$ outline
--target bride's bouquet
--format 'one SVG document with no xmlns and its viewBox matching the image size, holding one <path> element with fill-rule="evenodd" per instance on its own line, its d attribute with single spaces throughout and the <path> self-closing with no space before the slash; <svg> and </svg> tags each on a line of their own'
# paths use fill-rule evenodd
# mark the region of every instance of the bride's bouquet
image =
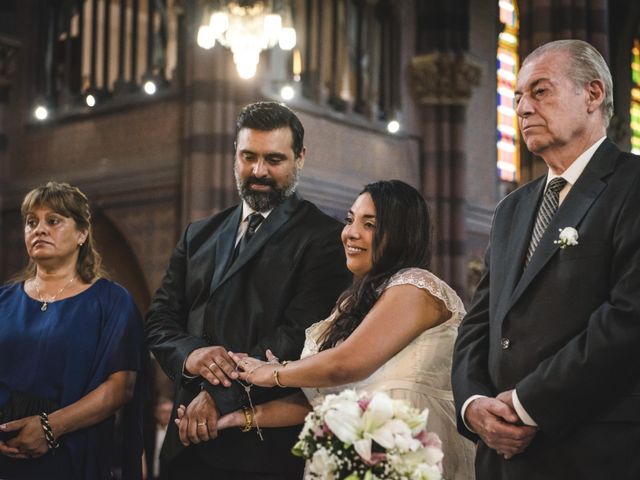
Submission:
<svg viewBox="0 0 640 480">
<path fill-rule="evenodd" d="M 346 390 L 337 395 L 328 395 L 323 402 L 307 415 L 299 440 L 293 448 L 293 453 L 308 460 L 306 479 L 339 480 L 440 480 L 442 476 L 442 462 L 443 454 L 441 441 L 435 433 L 426 431 L 428 410 L 419 411 L 404 401 L 391 399 L 386 393 L 376 393 L 372 396 L 359 395 L 353 390 Z"/>
</svg>

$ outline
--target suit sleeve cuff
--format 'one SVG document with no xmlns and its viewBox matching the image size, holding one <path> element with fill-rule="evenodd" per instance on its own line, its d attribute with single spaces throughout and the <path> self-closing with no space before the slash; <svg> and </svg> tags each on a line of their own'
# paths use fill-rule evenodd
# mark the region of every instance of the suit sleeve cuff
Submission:
<svg viewBox="0 0 640 480">
<path fill-rule="evenodd" d="M 516 389 L 512 390 L 512 401 L 517 414 L 524 424 L 529 426 L 533 426 L 537 427 L 537 424 L 524 408 L 519 400 Z"/>
<path fill-rule="evenodd" d="M 465 417 L 466 410 L 470 403 L 474 400 L 480 398 L 484 398 L 487 396 L 481 395 L 473 395 L 470 397 L 463 403 L 460 414 L 463 422 L 466 428 L 471 432 L 475 434 L 476 432 L 472 429 L 470 427 L 467 423 Z"/>
<path fill-rule="evenodd" d="M 230 387 L 215 386 L 211 384 L 206 380 L 202 380 L 200 384 L 201 390 L 205 390 L 213 399 L 220 415 L 225 415 L 239 409 L 248 404 L 247 392 L 239 386 L 236 382 L 232 383 Z M 250 395 L 253 395 L 253 390 Z"/>
<path fill-rule="evenodd" d="M 186 367 L 186 363 L 188 356 L 188 354 L 183 363 L 182 370 L 182 381 L 185 383 L 190 383 L 192 382 L 200 376 L 197 375 L 191 375 L 187 372 Z"/>
</svg>

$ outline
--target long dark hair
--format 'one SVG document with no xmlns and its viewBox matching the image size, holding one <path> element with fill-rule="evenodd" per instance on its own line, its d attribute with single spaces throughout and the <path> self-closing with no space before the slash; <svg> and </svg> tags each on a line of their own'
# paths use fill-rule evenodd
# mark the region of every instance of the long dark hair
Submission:
<svg viewBox="0 0 640 480">
<path fill-rule="evenodd" d="M 79 247 L 79 251 L 76 269 L 78 276 L 86 283 L 91 283 L 94 279 L 107 276 L 102 267 L 101 257 L 95 248 L 91 225 L 91 212 L 88 200 L 84 193 L 77 188 L 66 183 L 60 183 L 51 181 L 46 184 L 31 190 L 25 197 L 21 207 L 21 212 L 24 223 L 28 214 L 39 207 L 49 207 L 55 212 L 63 216 L 74 220 L 78 230 L 87 230 L 87 236 L 83 244 Z M 32 278 L 36 275 L 36 264 L 31 258 L 26 268 L 11 280 L 15 282 L 23 281 Z"/>
<path fill-rule="evenodd" d="M 376 229 L 374 233 L 372 249 L 372 269 L 361 278 L 356 278 L 351 286 L 340 297 L 337 302 L 337 317 L 322 337 L 320 350 L 331 348 L 349 336 L 358 326 L 380 296 L 380 289 L 391 276 L 402 269 L 412 267 L 428 269 L 430 263 L 432 227 L 428 207 L 419 192 L 408 184 L 398 180 L 376 182 L 366 185 L 360 194 L 370 194 L 376 210 Z"/>
</svg>

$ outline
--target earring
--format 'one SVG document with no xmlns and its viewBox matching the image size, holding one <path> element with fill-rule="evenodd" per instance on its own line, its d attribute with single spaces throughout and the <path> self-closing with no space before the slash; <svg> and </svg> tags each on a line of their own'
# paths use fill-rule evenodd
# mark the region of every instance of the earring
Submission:
<svg viewBox="0 0 640 480">
<path fill-rule="evenodd" d="M 78 243 L 78 246 L 81 247 L 84 245 L 84 241 L 82 241 Z"/>
</svg>

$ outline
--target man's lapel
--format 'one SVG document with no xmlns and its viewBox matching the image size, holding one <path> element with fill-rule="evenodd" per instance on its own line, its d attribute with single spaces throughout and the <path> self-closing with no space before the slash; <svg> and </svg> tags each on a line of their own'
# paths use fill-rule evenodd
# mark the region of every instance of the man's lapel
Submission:
<svg viewBox="0 0 640 480">
<path fill-rule="evenodd" d="M 251 240 L 229 268 L 224 272 L 220 281 L 212 285 L 211 293 L 246 264 L 269 240 L 290 218 L 302 200 L 296 192 L 273 210 L 263 222 Z M 231 249 L 228 254 L 231 255 Z"/>
<path fill-rule="evenodd" d="M 504 280 L 503 287 L 500 292 L 500 299 L 497 305 L 499 310 L 501 306 L 505 306 L 520 278 L 525 255 L 528 248 L 534 223 L 537 213 L 539 202 L 546 184 L 546 176 L 544 176 L 522 188 L 526 190 L 520 193 L 522 197 L 514 211 L 509 232 L 505 239 L 506 244 L 498 245 L 496 249 L 492 244 L 492 255 L 501 255 L 505 259 Z"/>
<path fill-rule="evenodd" d="M 611 173 L 615 166 L 615 159 L 620 154 L 617 148 L 610 140 L 605 140 L 597 150 L 585 169 L 571 189 L 556 213 L 542 237 L 528 265 L 525 269 L 511 296 L 507 309 L 512 307 L 542 269 L 549 261 L 561 246 L 555 242 L 559 237 L 559 231 L 567 227 L 575 227 L 579 232 L 579 225 L 584 217 L 607 184 L 602 179 Z"/>
<path fill-rule="evenodd" d="M 228 266 L 235 244 L 238 229 L 241 219 L 243 206 L 241 202 L 236 209 L 224 222 L 218 232 L 217 238 L 214 245 L 211 257 L 215 263 L 210 288 L 210 295 L 215 290 L 220 283 Z"/>
</svg>

